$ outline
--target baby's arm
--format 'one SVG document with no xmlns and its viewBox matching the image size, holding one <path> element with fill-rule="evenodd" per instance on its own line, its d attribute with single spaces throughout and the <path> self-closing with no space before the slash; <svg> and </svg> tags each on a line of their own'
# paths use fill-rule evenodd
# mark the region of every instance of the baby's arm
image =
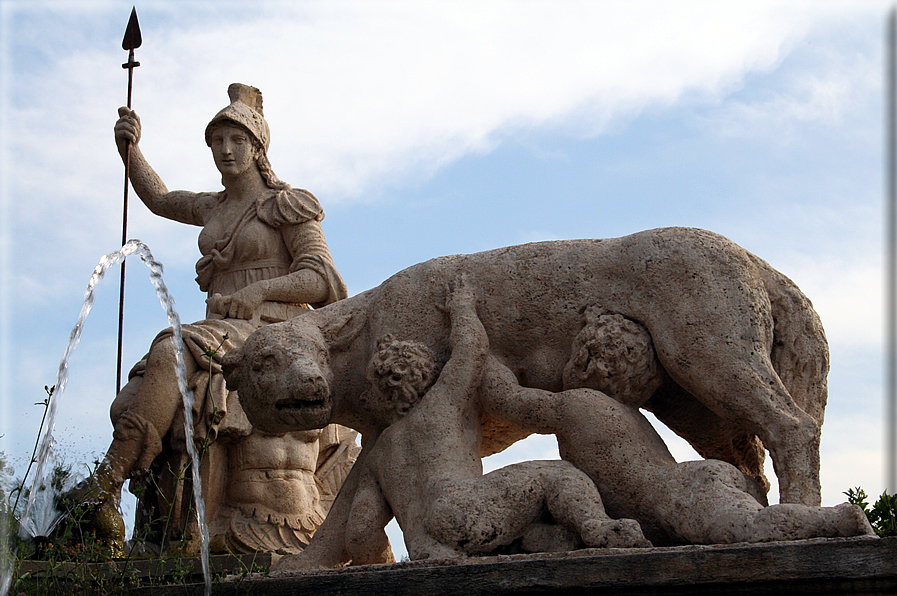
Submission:
<svg viewBox="0 0 897 596">
<path fill-rule="evenodd" d="M 540 434 L 555 434 L 562 431 L 565 425 L 566 409 L 562 395 L 539 389 L 522 387 L 513 373 L 493 356 L 488 356 L 479 393 L 480 404 L 484 412 L 498 419 Z"/>
<path fill-rule="evenodd" d="M 437 381 L 428 393 L 438 394 L 437 399 L 461 407 L 469 403 L 481 380 L 488 353 L 488 336 L 476 312 L 476 298 L 468 286 L 463 276 L 459 276 L 453 289 L 448 292 L 446 300 L 446 309 L 450 317 L 451 325 L 449 341 L 452 352 L 449 360 L 441 372 Z"/>
</svg>

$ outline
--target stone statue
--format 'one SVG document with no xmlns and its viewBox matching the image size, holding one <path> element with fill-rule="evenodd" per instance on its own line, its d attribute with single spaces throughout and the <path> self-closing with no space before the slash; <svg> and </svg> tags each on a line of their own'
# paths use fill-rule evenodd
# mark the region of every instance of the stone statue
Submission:
<svg viewBox="0 0 897 596">
<path fill-rule="evenodd" d="M 376 340 L 387 334 L 425 345 L 444 363 L 451 351 L 449 323 L 441 310 L 446 285 L 463 272 L 479 300 L 478 314 L 488 336 L 490 353 L 511 372 L 518 386 L 545 391 L 537 399 L 565 399 L 564 382 L 572 343 L 583 327 L 582 316 L 590 309 L 628 319 L 646 328 L 656 354 L 660 384 L 652 391 L 632 391 L 623 398 L 631 407 L 645 407 L 692 444 L 702 456 L 727 462 L 752 478 L 750 483 L 735 475 L 736 489 L 762 497 L 768 485 L 762 473 L 762 446 L 769 447 L 779 478 L 781 503 L 819 506 L 819 441 L 827 390 L 828 350 L 821 324 L 809 301 L 792 282 L 760 259 L 720 236 L 700 230 L 675 228 L 652 230 L 617 239 L 536 243 L 475 254 L 440 258 L 408 268 L 372 290 L 292 320 L 262 328 L 221 361 L 230 387 L 240 391 L 248 419 L 257 427 L 273 433 L 318 428 L 338 421 L 374 439 L 391 423 L 359 397 L 367 390 L 366 367 L 376 351 Z M 325 522 L 302 557 L 321 566 L 335 566 L 350 560 L 344 531 L 363 466 L 352 471 Z M 544 432 L 546 420 L 519 421 L 511 411 L 483 416 L 481 456 L 491 454 L 533 432 Z M 593 399 L 593 405 L 607 413 L 606 401 Z M 364 462 L 369 441 L 358 460 Z"/>
<path fill-rule="evenodd" d="M 608 518 L 596 487 L 582 471 L 565 461 L 521 462 L 484 475 L 480 455 L 480 421 L 477 392 L 488 355 L 488 338 L 475 312 L 475 298 L 460 281 L 447 300 L 451 323 L 449 338 L 451 356 L 436 379 L 436 361 L 425 345 L 384 337 L 366 371 L 371 387 L 364 397 L 366 411 L 374 412 L 386 426 L 359 467 L 359 478 L 346 529 L 347 554 L 355 564 L 382 561 L 384 546 L 389 545 L 383 530 L 394 514 L 403 532 L 410 559 L 449 559 L 471 554 L 489 554 L 518 540 L 523 551 L 568 550 L 577 545 L 577 537 L 588 547 L 629 547 L 650 546 L 635 520 Z M 544 524 L 546 517 L 557 523 Z"/>
<path fill-rule="evenodd" d="M 324 212 L 312 193 L 291 187 L 276 177 L 266 154 L 270 139 L 259 89 L 236 83 L 227 89 L 231 103 L 214 116 L 204 135 L 222 179 L 224 191 L 200 193 L 169 190 L 140 151 L 141 125 L 137 114 L 121 107 L 114 135 L 123 160 L 130 155 L 130 180 L 137 194 L 153 214 L 200 227 L 197 281 L 207 296 L 207 320 L 182 327 L 188 380 L 196 398 L 193 410 L 195 443 L 204 450 L 202 470 L 207 513 L 213 548 L 223 551 L 249 552 L 259 550 L 299 552 L 319 525 L 356 455 L 355 432 L 332 426 L 323 430 L 269 433 L 253 427 L 243 414 L 236 394 L 226 389 L 219 362 L 238 346 L 261 324 L 285 320 L 347 297 L 346 287 L 335 267 L 321 229 Z M 113 544 L 120 544 L 124 534 L 117 508 L 124 480 L 132 478 L 131 490 L 141 495 L 135 536 L 165 545 L 181 544 L 188 553 L 198 549 L 195 516 L 191 519 L 192 497 L 180 395 L 174 371 L 175 351 L 170 328 L 157 336 L 146 357 L 131 370 L 128 382 L 112 404 L 113 440 L 95 475 L 80 492 L 119 520 L 100 529 Z"/>
<path fill-rule="evenodd" d="M 638 381 L 660 376 L 652 358 L 649 334 L 640 326 L 617 315 L 592 318 L 577 339 L 586 334 L 593 347 L 648 347 L 647 359 L 637 349 L 629 352 L 640 356 L 629 360 L 624 356 L 606 364 L 617 369 L 607 376 L 603 361 L 592 360 L 598 373 L 571 385 L 565 377 L 565 391 L 557 393 L 521 386 L 512 372 L 495 358 L 490 356 L 479 393 L 483 410 L 505 422 L 556 436 L 561 458 L 589 475 L 603 496 L 606 509 L 611 518 L 634 518 L 655 546 L 781 541 L 818 537 L 835 537 L 874 534 L 864 513 L 857 506 L 846 503 L 834 508 L 789 504 L 765 506 L 766 498 L 755 480 L 728 463 L 712 459 L 677 463 L 649 421 L 626 400 L 644 401 L 648 396 L 614 394 L 614 398 L 587 386 L 607 386 L 636 392 L 657 385 Z M 578 378 L 585 369 L 574 366 L 586 345 L 577 340 L 567 371 L 575 369 Z M 636 334 L 634 341 L 618 341 L 629 334 Z"/>
<path fill-rule="evenodd" d="M 874 534 L 862 510 L 848 503 L 831 509 L 793 504 L 764 507 L 753 494 L 757 483 L 729 464 L 714 459 L 677 464 L 649 422 L 638 410 L 591 388 L 567 388 L 562 394 L 521 387 L 513 374 L 488 352 L 488 339 L 475 311 L 475 298 L 460 284 L 449 296 L 451 355 L 434 384 L 435 362 L 426 346 L 385 336 L 366 370 L 371 389 L 362 396 L 365 410 L 387 426 L 359 465 L 359 478 L 346 530 L 347 553 L 355 565 L 382 559 L 383 528 L 395 514 L 403 531 L 410 558 L 452 559 L 472 554 L 491 554 L 515 541 L 522 551 L 569 550 L 579 547 L 650 547 L 640 528 L 645 527 L 657 545 L 750 542 Z M 588 323 L 576 339 L 566 371 L 600 370 L 589 381 L 632 392 L 658 386 L 649 380 L 660 376 L 645 328 L 616 315 L 586 317 Z M 483 475 L 480 457 L 480 408 L 507 423 L 556 435 L 563 461 L 523 462 Z M 586 370 L 575 365 L 586 346 L 599 354 L 613 346 L 629 352 L 612 361 L 591 360 Z M 612 518 L 603 508 L 601 493 L 613 504 Z M 292 568 L 308 563 L 301 555 L 290 560 Z M 544 522 L 546 518 L 560 522 L 572 532 Z"/>
</svg>

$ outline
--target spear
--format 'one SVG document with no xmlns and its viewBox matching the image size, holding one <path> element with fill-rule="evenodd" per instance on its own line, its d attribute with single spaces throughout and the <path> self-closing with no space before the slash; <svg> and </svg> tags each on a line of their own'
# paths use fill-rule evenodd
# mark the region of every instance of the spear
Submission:
<svg viewBox="0 0 897 596">
<path fill-rule="evenodd" d="M 122 49 L 129 51 L 128 61 L 121 66 L 128 71 L 127 107 L 131 110 L 132 98 L 133 69 L 141 64 L 135 60 L 134 50 L 140 47 L 142 39 L 136 12 L 136 7 L 133 6 L 122 43 Z M 116 396 L 121 388 L 123 329 L 125 285 L 125 260 L 121 264 L 117 359 Z M 127 241 L 127 224 L 130 156 L 130 144 L 126 144 L 125 161 L 124 191 L 122 232 L 122 247 Z"/>
<path fill-rule="evenodd" d="M 888 339 L 887 374 L 885 404 L 886 416 L 885 475 L 886 489 L 897 495 L 897 8 L 893 8 L 888 16 L 887 22 L 886 63 L 886 172 L 887 246 L 886 253 L 887 269 L 886 273 L 888 302 L 886 326 Z"/>
</svg>

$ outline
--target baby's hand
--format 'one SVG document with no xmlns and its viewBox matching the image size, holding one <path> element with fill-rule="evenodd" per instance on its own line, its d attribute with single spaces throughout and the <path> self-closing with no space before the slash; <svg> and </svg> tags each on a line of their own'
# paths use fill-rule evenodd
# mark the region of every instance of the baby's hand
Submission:
<svg viewBox="0 0 897 596">
<path fill-rule="evenodd" d="M 444 310 L 452 314 L 458 313 L 465 309 L 475 309 L 476 303 L 476 297 L 468 282 L 465 273 L 460 273 L 455 279 L 452 284 L 447 285 Z"/>
</svg>

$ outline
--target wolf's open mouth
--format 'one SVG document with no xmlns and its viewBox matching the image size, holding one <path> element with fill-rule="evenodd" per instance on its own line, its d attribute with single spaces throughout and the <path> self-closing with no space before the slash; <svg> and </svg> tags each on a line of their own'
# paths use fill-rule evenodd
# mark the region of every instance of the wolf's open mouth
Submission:
<svg viewBox="0 0 897 596">
<path fill-rule="evenodd" d="M 322 398 L 305 400 L 292 397 L 279 400 L 273 404 L 278 411 L 294 411 L 313 410 L 322 408 L 326 406 L 326 400 Z"/>
</svg>

